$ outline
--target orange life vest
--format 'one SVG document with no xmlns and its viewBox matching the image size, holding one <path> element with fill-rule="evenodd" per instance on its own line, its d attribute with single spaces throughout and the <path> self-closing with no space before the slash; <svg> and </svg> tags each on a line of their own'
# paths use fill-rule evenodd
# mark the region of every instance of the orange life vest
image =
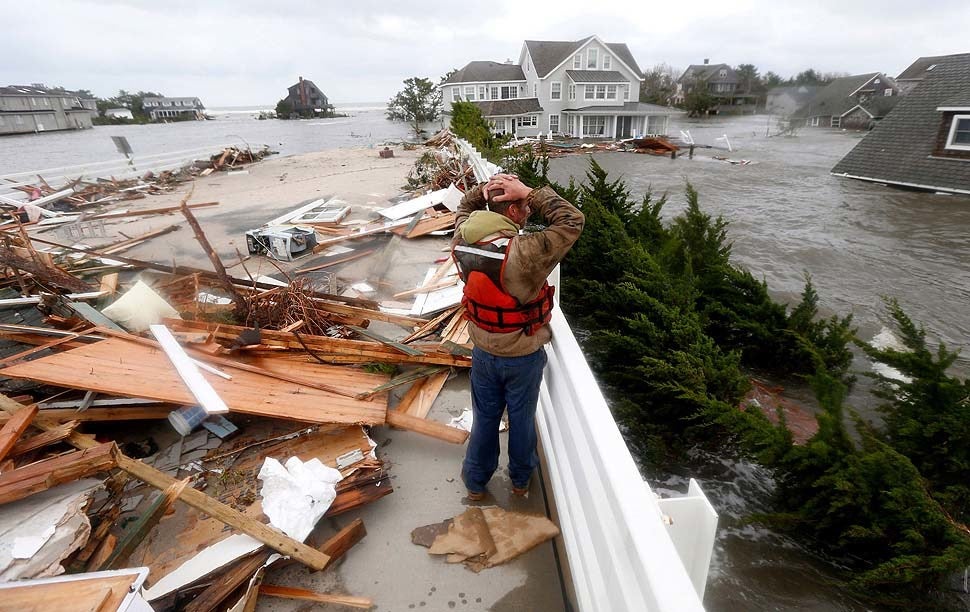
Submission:
<svg viewBox="0 0 970 612">
<path fill-rule="evenodd" d="M 495 333 L 508 333 L 521 331 L 530 336 L 550 321 L 554 304 L 553 299 L 555 288 L 545 282 L 534 300 L 523 304 L 505 290 L 502 278 L 508 255 L 509 238 L 482 242 L 469 245 L 462 240 L 452 251 L 461 279 L 465 282 L 462 303 L 465 307 L 465 318 L 484 330 Z"/>
</svg>

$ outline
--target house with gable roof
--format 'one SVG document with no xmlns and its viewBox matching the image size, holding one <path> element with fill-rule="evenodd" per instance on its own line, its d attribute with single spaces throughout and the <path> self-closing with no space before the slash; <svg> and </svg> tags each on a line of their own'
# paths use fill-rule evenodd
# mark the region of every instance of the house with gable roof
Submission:
<svg viewBox="0 0 970 612">
<path fill-rule="evenodd" d="M 795 113 L 795 117 L 804 119 L 807 126 L 816 127 L 854 129 L 869 129 L 890 112 L 899 100 L 899 89 L 894 80 L 879 72 L 875 72 L 838 78 L 820 89 L 812 99 Z"/>
<path fill-rule="evenodd" d="M 639 102 L 639 88 L 644 76 L 627 45 L 622 43 L 607 43 L 593 35 L 577 41 L 524 41 L 517 64 L 482 61 L 474 61 L 454 73 L 440 85 L 446 114 L 450 102 L 469 101 L 478 105 L 496 133 L 514 134 L 518 136 L 561 135 L 582 138 L 629 138 L 651 134 L 666 135 L 669 117 L 680 112 L 675 109 Z"/>
<path fill-rule="evenodd" d="M 835 175 L 909 188 L 970 195 L 970 53 L 937 57 L 922 70 L 920 81 L 905 96 L 901 96 L 895 109 L 856 145 L 831 171 Z"/>
<path fill-rule="evenodd" d="M 673 101 L 676 105 L 683 105 L 690 94 L 698 92 L 703 92 L 714 98 L 717 104 L 717 113 L 736 113 L 755 112 L 758 95 L 743 93 L 742 88 L 742 80 L 735 69 L 724 63 L 710 64 L 708 59 L 704 59 L 704 64 L 688 66 L 677 81 Z"/>
</svg>

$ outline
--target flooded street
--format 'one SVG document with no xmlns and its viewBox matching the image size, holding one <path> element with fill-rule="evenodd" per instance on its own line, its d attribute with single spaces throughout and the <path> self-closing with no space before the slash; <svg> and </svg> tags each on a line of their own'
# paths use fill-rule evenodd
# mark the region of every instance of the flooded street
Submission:
<svg viewBox="0 0 970 612">
<path fill-rule="evenodd" d="M 803 128 L 793 137 L 765 138 L 766 116 L 705 120 L 681 120 L 670 129 L 671 136 L 688 129 L 698 144 L 716 145 L 718 149 L 698 149 L 693 160 L 629 154 L 596 154 L 596 160 L 615 178 L 622 176 L 637 198 L 650 189 L 655 195 L 670 194 L 664 217 L 670 219 L 684 208 L 684 183 L 689 180 L 698 191 L 702 210 L 727 218 L 735 261 L 766 281 L 777 300 L 796 301 L 804 285 L 803 273 L 810 273 L 820 297 L 822 315 L 853 313 L 859 337 L 869 342 L 888 322 L 881 296 L 896 297 L 907 313 L 925 326 L 930 342 L 943 341 L 950 349 L 964 349 L 955 367 L 964 376 L 970 369 L 970 311 L 966 307 L 970 291 L 970 243 L 965 239 L 970 225 L 970 197 L 910 192 L 829 175 L 830 168 L 861 138 L 859 134 Z M 649 478 L 659 493 L 684 493 L 690 476 L 697 478 L 721 516 L 705 601 L 708 611 L 761 610 L 850 611 L 874 609 L 854 600 L 835 584 L 835 569 L 789 538 L 744 522 L 747 515 L 767 510 L 773 484 L 769 473 L 758 465 L 720 457 L 698 455 L 679 469 L 683 473 Z M 870 380 L 861 375 L 847 402 L 867 418 L 878 420 Z M 550 173 L 558 181 L 584 177 L 588 156 L 576 155 L 551 160 Z M 712 155 L 751 160 L 750 165 L 734 165 L 711 159 Z M 852 370 L 870 372 L 869 361 L 857 353 Z M 735 151 L 729 153 L 719 137 L 726 133 Z"/>
</svg>

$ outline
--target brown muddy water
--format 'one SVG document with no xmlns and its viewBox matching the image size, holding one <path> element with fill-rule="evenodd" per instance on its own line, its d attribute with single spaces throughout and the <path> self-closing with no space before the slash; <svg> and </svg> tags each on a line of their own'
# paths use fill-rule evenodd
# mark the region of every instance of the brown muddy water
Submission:
<svg viewBox="0 0 970 612">
<path fill-rule="evenodd" d="M 717 149 L 696 149 L 694 160 L 614 153 L 593 154 L 613 178 L 622 177 L 635 196 L 669 194 L 665 217 L 670 219 L 685 208 L 684 185 L 689 180 L 698 191 L 702 209 L 727 219 L 735 261 L 766 280 L 776 299 L 794 303 L 803 288 L 805 271 L 811 274 L 818 292 L 822 315 L 853 313 L 859 337 L 868 342 L 888 324 L 882 296 L 895 297 L 913 319 L 924 324 L 930 341 L 965 350 L 955 369 L 964 376 L 970 371 L 970 310 L 966 306 L 970 292 L 970 197 L 911 192 L 832 176 L 829 171 L 863 134 L 805 127 L 794 137 L 766 137 L 766 128 L 776 133 L 775 121 L 763 115 L 721 119 L 676 121 L 669 134 L 688 129 L 698 144 L 715 145 Z M 729 458 L 698 454 L 674 474 L 646 476 L 658 493 L 683 494 L 689 477 L 697 478 L 721 516 L 705 600 L 708 611 L 768 610 L 867 610 L 876 609 L 855 600 L 837 585 L 837 570 L 791 539 L 745 522 L 745 516 L 767 509 L 774 482 L 761 466 Z M 587 154 L 551 159 L 550 172 L 555 181 L 582 180 L 588 165 Z M 868 379 L 861 375 L 848 402 L 868 419 L 879 421 Z M 852 369 L 860 373 L 872 370 L 865 357 L 857 353 Z M 713 154 L 753 163 L 739 166 L 712 159 Z M 804 389 L 789 385 L 791 393 L 803 401 L 811 395 Z M 729 153 L 720 138 L 726 133 L 735 151 Z"/>
</svg>

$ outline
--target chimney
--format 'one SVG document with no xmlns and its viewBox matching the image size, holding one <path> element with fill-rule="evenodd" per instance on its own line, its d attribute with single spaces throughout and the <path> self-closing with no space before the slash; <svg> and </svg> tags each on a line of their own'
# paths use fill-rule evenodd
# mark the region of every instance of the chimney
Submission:
<svg viewBox="0 0 970 612">
<path fill-rule="evenodd" d="M 709 65 L 709 58 L 705 58 L 703 62 L 704 65 Z"/>
<path fill-rule="evenodd" d="M 512 63 L 513 63 L 511 59 L 506 59 L 506 61 L 504 63 L 507 65 L 512 65 Z"/>
</svg>

